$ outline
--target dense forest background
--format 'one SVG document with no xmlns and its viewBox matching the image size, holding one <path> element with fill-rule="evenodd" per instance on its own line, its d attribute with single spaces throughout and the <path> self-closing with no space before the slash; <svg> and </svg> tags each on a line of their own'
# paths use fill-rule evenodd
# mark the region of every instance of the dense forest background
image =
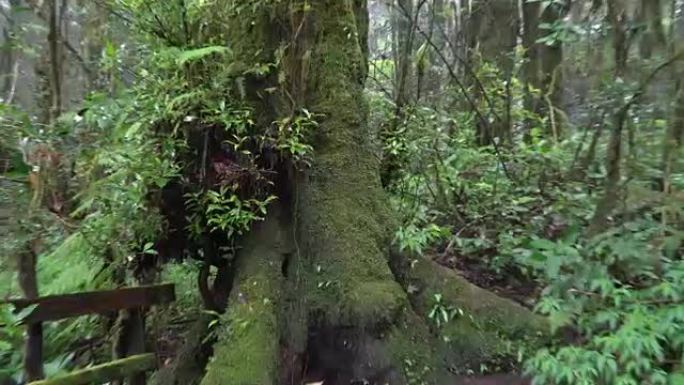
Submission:
<svg viewBox="0 0 684 385">
<path fill-rule="evenodd" d="M 541 385 L 684 384 L 684 161 L 684 1 L 675 0 L 0 0 L 0 298 L 10 299 L 167 282 L 176 283 L 177 300 L 172 306 L 146 309 L 140 320 L 159 367 L 147 380 L 157 384 L 290 384 L 322 381 L 326 384 L 523 384 L 528 378 Z M 20 314 L 0 302 L 0 383 L 14 384 L 52 377 L 127 354 L 126 313 L 59 321 L 25 331 Z M 42 347 L 30 344 L 39 330 Z"/>
</svg>

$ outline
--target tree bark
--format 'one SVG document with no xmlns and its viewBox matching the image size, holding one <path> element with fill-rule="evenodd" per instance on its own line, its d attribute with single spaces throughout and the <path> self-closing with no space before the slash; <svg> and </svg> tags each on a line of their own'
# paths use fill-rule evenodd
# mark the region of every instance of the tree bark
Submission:
<svg viewBox="0 0 684 385">
<path fill-rule="evenodd" d="M 518 2 L 513 0 L 472 0 L 468 13 L 467 22 L 464 27 L 468 50 L 468 59 L 474 69 L 482 62 L 487 62 L 495 65 L 505 80 L 509 81 L 512 77 L 514 62 L 513 55 L 517 42 L 519 22 Z M 509 111 L 511 104 L 510 88 L 502 101 L 506 110 L 495 114 L 494 124 L 484 124 L 480 121 L 477 125 L 477 135 L 478 143 L 482 145 L 491 145 L 496 138 L 502 141 L 511 137 L 511 124 Z M 474 87 L 475 99 L 482 100 L 486 98 L 481 87 Z M 472 79 L 473 83 L 478 82 L 478 79 Z M 490 105 L 490 110 L 494 107 Z"/>
<path fill-rule="evenodd" d="M 642 58 L 649 59 L 652 55 L 654 50 L 657 51 L 662 50 L 666 45 L 666 39 L 664 29 L 662 23 L 662 5 L 661 0 L 641 0 L 640 18 L 641 18 L 645 25 L 645 30 L 642 35 L 639 48 Z"/>
<path fill-rule="evenodd" d="M 559 113 L 562 109 L 563 73 L 561 65 L 563 61 L 563 41 L 555 41 L 539 45 L 539 51 L 541 78 L 541 89 L 543 100 L 543 115 L 548 115 L 549 119 L 547 130 L 547 135 L 558 141 L 562 133 L 562 114 Z M 550 25 L 562 20 L 566 13 L 566 9 L 565 5 L 554 3 L 546 6 L 541 14 L 540 23 Z"/>
<path fill-rule="evenodd" d="M 444 0 L 434 0 L 430 6 L 430 27 L 429 34 L 431 39 L 436 47 L 441 50 L 445 50 L 449 36 L 446 14 L 446 9 Z M 437 103 L 437 95 L 440 93 L 443 80 L 440 75 L 441 74 L 440 67 L 443 67 L 441 60 L 436 53 L 430 50 L 429 61 L 425 61 L 428 68 L 425 69 L 427 77 L 424 88 L 426 96 L 433 103 Z"/>
<path fill-rule="evenodd" d="M 11 0 L 9 3 L 9 8 L 6 14 L 3 13 L 6 19 L 6 27 L 2 29 L 5 47 L 4 49 L 5 53 L 0 61 L 0 73 L 5 77 L 2 96 L 6 104 L 12 104 L 16 90 L 16 87 L 19 75 L 19 57 L 17 48 L 18 44 L 17 39 L 17 27 L 15 19 L 15 15 L 20 4 L 19 0 Z"/>
<path fill-rule="evenodd" d="M 395 102 L 398 110 L 402 108 L 409 103 L 409 90 L 413 90 L 413 83 L 415 79 L 413 60 L 414 30 L 415 26 L 413 25 L 414 11 L 413 0 L 398 0 L 392 11 L 392 32 L 394 36 L 394 58 L 396 71 L 395 72 Z"/>
<path fill-rule="evenodd" d="M 523 4 L 523 27 L 522 44 L 524 49 L 525 61 L 522 71 L 526 87 L 524 102 L 524 106 L 527 111 L 537 113 L 539 112 L 539 98 L 534 94 L 534 90 L 540 90 L 541 86 L 539 76 L 540 69 L 539 58 L 539 45 L 537 41 L 539 38 L 539 30 L 540 2 L 531 2 L 525 1 Z M 527 140 L 531 139 L 530 131 L 536 123 L 535 119 L 526 118 L 525 123 L 525 137 Z"/>
</svg>

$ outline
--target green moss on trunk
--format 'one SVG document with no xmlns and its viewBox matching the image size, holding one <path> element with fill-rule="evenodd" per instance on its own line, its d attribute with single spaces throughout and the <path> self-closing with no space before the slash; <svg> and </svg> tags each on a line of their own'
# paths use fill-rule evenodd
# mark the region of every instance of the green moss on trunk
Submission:
<svg viewBox="0 0 684 385">
<path fill-rule="evenodd" d="M 388 243 L 386 198 L 381 188 L 378 172 L 378 162 L 373 155 L 369 132 L 366 125 L 367 107 L 363 94 L 365 75 L 365 63 L 356 22 L 358 16 L 351 0 L 330 0 L 316 2 L 311 18 L 315 24 L 315 41 L 311 67 L 316 69 L 309 82 L 310 93 L 307 98 L 310 110 L 322 116 L 314 139 L 315 157 L 313 166 L 302 179 L 298 205 L 300 242 L 303 254 L 311 262 L 313 271 L 310 281 L 309 296 L 312 307 L 320 311 L 327 323 L 365 326 L 392 321 L 406 302 L 400 286 L 395 282 L 387 265 L 386 248 Z"/>
<path fill-rule="evenodd" d="M 379 166 L 367 124 L 367 105 L 363 95 L 366 73 L 364 0 L 321 0 L 310 3 L 305 16 L 278 0 L 250 1 L 227 21 L 236 56 L 245 62 L 274 59 L 278 47 L 286 49 L 280 60 L 281 79 L 248 79 L 248 99 L 257 114 L 257 125 L 268 124 L 281 117 L 278 112 L 293 99 L 315 115 L 318 125 L 310 140 L 315 152 L 311 167 L 298 173 L 283 190 L 293 192 L 290 210 L 294 229 L 280 220 L 281 209 L 271 205 L 267 220 L 256 227 L 242 242 L 234 286 L 224 324 L 218 332 L 219 340 L 201 385 L 275 385 L 278 381 L 280 351 L 293 354 L 329 352 L 333 358 L 319 365 L 333 365 L 347 376 L 357 380 L 372 378 L 378 383 L 413 384 L 436 382 L 446 376 L 444 361 L 474 363 L 497 355 L 507 341 L 542 330 L 544 323 L 519 306 L 473 286 L 460 277 L 422 261 L 398 274 L 406 288 L 415 283 L 422 289 L 408 296 L 390 269 L 387 258 L 393 222 L 379 176 Z M 474 321 L 455 320 L 439 332 L 430 329 L 422 316 L 428 314 L 432 294 L 439 291 L 450 304 L 464 309 Z M 341 347 L 323 340 L 307 344 L 308 331 L 326 331 L 343 340 Z M 286 101 L 277 93 L 259 92 L 273 85 L 301 92 Z M 286 26 L 302 23 L 301 33 L 293 43 Z M 281 264 L 288 253 L 289 267 Z M 444 337 L 451 337 L 451 345 L 444 344 Z M 338 362 L 341 356 L 350 362 Z M 297 239 L 293 248 L 289 241 Z"/>
</svg>

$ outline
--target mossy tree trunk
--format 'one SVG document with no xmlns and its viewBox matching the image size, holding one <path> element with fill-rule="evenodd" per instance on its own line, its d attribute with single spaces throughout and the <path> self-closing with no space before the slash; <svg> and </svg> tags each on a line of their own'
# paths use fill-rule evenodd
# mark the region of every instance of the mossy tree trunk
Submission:
<svg viewBox="0 0 684 385">
<path fill-rule="evenodd" d="M 567 12 L 566 5 L 556 3 L 543 6 L 538 2 L 525 2 L 522 9 L 523 19 L 523 32 L 522 41 L 527 61 L 524 66 L 524 76 L 528 88 L 538 89 L 541 95 L 535 96 L 528 90 L 525 99 L 525 107 L 530 111 L 537 113 L 541 116 L 549 116 L 549 122 L 545 133 L 557 142 L 562 130 L 562 120 L 559 112 L 562 106 L 562 72 L 561 65 L 563 57 L 563 50 L 562 41 L 538 42 L 542 38 L 551 31 L 542 31 L 540 26 L 553 25 L 564 18 Z M 532 126 L 533 122 L 527 122 L 528 129 Z"/>
<path fill-rule="evenodd" d="M 253 63 L 274 62 L 279 53 L 280 73 L 245 79 L 258 124 L 267 124 L 302 107 L 317 115 L 318 127 L 310 140 L 315 150 L 312 165 L 281 178 L 279 201 L 270 205 L 267 217 L 242 239 L 236 262 L 235 278 L 228 305 L 220 327 L 215 330 L 218 339 L 200 384 L 205 385 L 253 385 L 298 384 L 303 380 L 325 380 L 326 384 L 348 384 L 352 381 L 399 384 L 427 382 L 458 383 L 447 379 L 448 367 L 461 372 L 504 354 L 507 343 L 519 337 L 535 337 L 546 330 L 544 321 L 511 302 L 468 284 L 463 278 L 422 258 L 409 259 L 397 253 L 390 263 L 391 229 L 395 226 L 380 180 L 380 163 L 374 155 L 363 92 L 366 74 L 365 32 L 368 26 L 364 0 L 321 0 L 309 2 L 307 7 L 278 0 L 260 0 L 240 6 L 225 23 L 232 36 L 234 56 Z M 445 305 L 458 307 L 467 317 L 450 322 L 448 328 L 431 327 L 427 317 L 434 295 L 444 291 Z M 164 385 L 182 383 L 165 373 Z M 517 322 L 503 321 L 513 313 Z M 275 87 L 283 92 L 260 92 Z"/>
<path fill-rule="evenodd" d="M 562 134 L 562 107 L 563 73 L 561 65 L 563 61 L 563 42 L 559 40 L 539 45 L 539 53 L 541 77 L 541 88 L 543 103 L 542 115 L 549 115 L 549 121 L 547 129 L 547 134 L 557 142 Z M 563 4 L 553 3 L 545 7 L 541 14 L 540 21 L 540 25 L 554 25 L 562 20 L 565 16 L 567 12 L 567 7 Z"/>
<path fill-rule="evenodd" d="M 645 25 L 645 29 L 642 35 L 639 47 L 642 58 L 646 59 L 650 59 L 654 51 L 662 50 L 667 44 L 665 32 L 662 23 L 662 4 L 660 0 L 642 0 L 640 3 L 640 21 Z"/>
<path fill-rule="evenodd" d="M 534 94 L 533 89 L 541 89 L 539 74 L 539 43 L 536 42 L 539 38 L 539 31 L 540 2 L 524 2 L 522 6 L 523 26 L 522 44 L 525 51 L 524 55 L 526 60 L 523 66 L 523 73 L 526 89 L 524 101 L 525 109 L 532 112 L 539 112 L 539 99 Z M 526 134 L 526 139 L 531 139 L 530 131 L 534 126 L 535 122 L 531 118 L 526 118 L 525 124 Z"/>
</svg>

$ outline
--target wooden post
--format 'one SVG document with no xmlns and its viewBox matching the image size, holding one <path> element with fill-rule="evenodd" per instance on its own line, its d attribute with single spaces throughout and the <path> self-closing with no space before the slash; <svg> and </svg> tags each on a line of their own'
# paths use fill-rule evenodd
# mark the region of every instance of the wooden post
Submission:
<svg viewBox="0 0 684 385">
<path fill-rule="evenodd" d="M 32 381 L 31 385 L 74 385 L 100 381 L 101 379 L 112 380 L 126 379 L 127 385 L 145 385 L 146 379 L 145 371 L 155 366 L 156 360 L 153 354 L 142 354 L 145 350 L 145 334 L 144 309 L 150 306 L 169 303 L 175 300 L 174 284 L 165 284 L 52 296 L 38 298 L 37 283 L 35 277 L 35 251 L 21 256 L 19 270 L 19 282 L 26 298 L 0 301 L 0 305 L 7 303 L 15 306 L 15 312 L 33 306 L 30 312 L 20 321 L 27 326 L 27 335 L 24 359 L 25 381 Z M 90 314 L 104 314 L 119 310 L 118 322 L 120 329 L 114 354 L 117 360 L 72 373 L 52 380 L 38 381 L 44 377 L 42 362 L 42 322 L 67 318 Z"/>
<path fill-rule="evenodd" d="M 140 308 L 136 308 L 122 311 L 119 316 L 120 326 L 119 332 L 114 354 L 116 359 L 123 359 L 123 358 L 144 353 L 145 349 L 145 334 L 144 315 Z M 130 374 L 126 379 L 127 385 L 145 385 L 146 381 L 146 377 L 144 371 Z"/>
<path fill-rule="evenodd" d="M 43 363 L 43 331 L 42 322 L 27 325 L 26 332 L 25 348 L 23 362 L 25 379 L 28 381 L 34 381 L 44 378 Z"/>
<path fill-rule="evenodd" d="M 26 381 L 34 381 L 44 378 L 43 363 L 43 330 L 41 322 L 27 323 L 23 362 L 24 372 L 24 377 Z M 18 256 L 18 277 L 20 289 L 27 300 L 35 300 L 38 296 L 38 288 L 36 272 L 37 254 L 35 250 L 36 244 L 35 240 L 27 243 L 27 249 Z"/>
</svg>

